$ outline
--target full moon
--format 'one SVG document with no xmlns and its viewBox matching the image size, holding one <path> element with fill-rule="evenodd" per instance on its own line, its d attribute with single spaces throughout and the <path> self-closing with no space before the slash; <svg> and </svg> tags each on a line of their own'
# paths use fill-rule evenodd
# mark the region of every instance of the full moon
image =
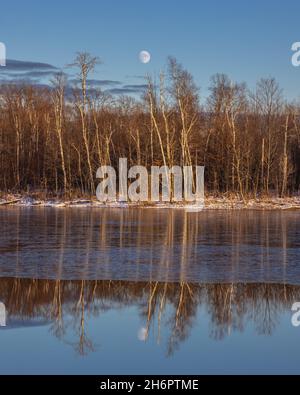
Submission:
<svg viewBox="0 0 300 395">
<path fill-rule="evenodd" d="M 139 53 L 139 58 L 141 62 L 145 64 L 150 62 L 151 56 L 149 52 L 144 50 Z"/>
</svg>

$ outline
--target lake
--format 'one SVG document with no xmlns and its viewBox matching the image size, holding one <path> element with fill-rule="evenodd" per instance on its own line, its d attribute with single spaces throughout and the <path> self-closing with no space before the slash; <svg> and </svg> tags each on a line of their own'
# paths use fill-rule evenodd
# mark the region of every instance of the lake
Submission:
<svg viewBox="0 0 300 395">
<path fill-rule="evenodd" d="M 300 212 L 283 210 L 263 211 L 247 210 L 187 212 L 181 209 L 133 208 L 129 209 L 95 208 L 6 207 L 0 209 L 0 300 L 5 307 L 5 326 L 0 327 L 0 342 L 1 352 L 0 373 L 140 374 L 265 373 L 300 373 L 300 328 L 292 325 L 292 305 L 300 300 Z"/>
</svg>

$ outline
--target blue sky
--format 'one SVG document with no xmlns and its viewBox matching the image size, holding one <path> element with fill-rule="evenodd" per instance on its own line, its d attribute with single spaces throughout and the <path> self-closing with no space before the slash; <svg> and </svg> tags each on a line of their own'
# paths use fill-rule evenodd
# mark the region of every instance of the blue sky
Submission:
<svg viewBox="0 0 300 395">
<path fill-rule="evenodd" d="M 218 72 L 226 73 L 234 80 L 247 82 L 250 87 L 254 86 L 257 78 L 273 76 L 278 80 L 287 96 L 292 99 L 300 97 L 300 67 L 296 68 L 291 65 L 291 46 L 293 42 L 300 41 L 299 17 L 300 13 L 300 2 L 295 0 L 253 0 L 249 1 L 219 0 L 202 1 L 198 0 L 91 0 L 78 1 L 56 0 L 47 1 L 29 0 L 10 0 L 0 4 L 0 41 L 6 44 L 8 58 L 26 61 L 44 62 L 60 67 L 71 62 L 76 51 L 86 50 L 101 58 L 104 62 L 98 69 L 96 78 L 121 81 L 125 84 L 140 84 L 142 80 L 134 77 L 150 73 L 157 73 L 164 68 L 167 55 L 175 56 L 194 76 L 204 95 L 206 95 L 210 76 Z M 144 65 L 138 61 L 138 52 L 143 49 L 149 50 L 152 56 L 151 63 Z"/>
</svg>

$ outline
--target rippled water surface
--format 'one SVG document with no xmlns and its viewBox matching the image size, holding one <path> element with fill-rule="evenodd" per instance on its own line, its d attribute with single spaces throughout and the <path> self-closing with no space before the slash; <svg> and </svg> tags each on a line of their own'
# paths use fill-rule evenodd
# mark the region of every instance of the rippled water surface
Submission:
<svg viewBox="0 0 300 395">
<path fill-rule="evenodd" d="M 0 220 L 2 231 L 0 237 L 0 276 L 36 277 L 47 279 L 106 279 L 146 281 L 150 279 L 158 281 L 220 282 L 270 282 L 300 284 L 300 211 L 207 211 L 196 213 L 189 213 L 178 209 L 91 209 L 13 208 L 0 210 Z"/>
</svg>

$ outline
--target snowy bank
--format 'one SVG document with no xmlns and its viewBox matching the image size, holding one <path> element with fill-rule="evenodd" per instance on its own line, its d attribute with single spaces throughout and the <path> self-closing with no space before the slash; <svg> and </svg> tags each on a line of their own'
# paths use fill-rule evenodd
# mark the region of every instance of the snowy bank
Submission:
<svg viewBox="0 0 300 395">
<path fill-rule="evenodd" d="M 0 198 L 0 207 L 12 206 L 25 207 L 57 207 L 84 208 L 95 208 L 99 207 L 104 208 L 129 208 L 133 207 L 148 208 L 192 208 L 192 205 L 188 205 L 184 204 L 159 202 L 155 203 L 151 202 L 134 203 L 114 202 L 104 203 L 100 202 L 95 199 L 77 199 L 71 200 L 49 199 L 43 200 L 28 196 L 12 195 L 7 195 Z M 248 209 L 267 210 L 274 209 L 289 210 L 300 209 L 300 196 L 293 197 L 279 198 L 277 197 L 249 199 L 245 202 L 238 198 L 227 197 L 223 196 L 221 197 L 207 196 L 205 199 L 205 210 L 233 210 Z"/>
</svg>

